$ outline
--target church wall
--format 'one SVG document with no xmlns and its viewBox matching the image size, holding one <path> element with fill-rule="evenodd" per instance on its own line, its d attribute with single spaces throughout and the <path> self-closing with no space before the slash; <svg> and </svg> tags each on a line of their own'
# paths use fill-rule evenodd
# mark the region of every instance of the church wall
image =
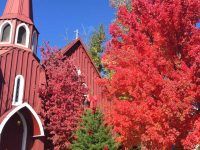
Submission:
<svg viewBox="0 0 200 150">
<path fill-rule="evenodd" d="M 39 64 L 39 63 L 34 57 L 32 53 L 25 50 L 21 50 L 13 47 L 10 47 L 14 49 L 2 55 L 0 55 L 0 70 L 1 68 L 0 77 L 0 116 L 13 107 L 12 104 L 13 95 L 15 78 L 18 75 L 22 75 L 24 78 L 25 84 L 24 82 L 24 87 L 23 102 L 27 102 L 34 108 L 36 112 L 38 112 L 40 108 L 40 102 L 38 94 L 39 86 L 39 85 L 43 79 L 41 75 L 43 71 Z"/>
<path fill-rule="evenodd" d="M 43 150 L 44 148 L 44 141 L 43 143 L 44 139 L 43 141 L 42 137 L 38 137 L 40 138 L 35 138 L 34 142 L 31 148 L 31 150 Z"/>
<path fill-rule="evenodd" d="M 85 83 L 86 83 L 89 90 L 89 94 L 90 96 L 94 96 L 98 101 L 97 105 L 102 109 L 104 109 L 104 101 L 105 101 L 102 96 L 102 89 L 100 85 L 98 83 L 99 78 L 100 80 L 100 76 L 98 72 L 94 66 L 94 65 L 88 55 L 83 46 L 78 42 L 70 49 L 66 55 L 71 59 L 77 68 L 81 70 L 81 74 L 84 75 L 85 79 Z"/>
</svg>

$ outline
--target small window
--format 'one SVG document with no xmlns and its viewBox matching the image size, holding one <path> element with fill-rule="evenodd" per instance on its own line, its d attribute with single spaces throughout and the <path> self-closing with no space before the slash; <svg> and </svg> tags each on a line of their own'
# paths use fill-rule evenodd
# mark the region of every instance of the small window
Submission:
<svg viewBox="0 0 200 150">
<path fill-rule="evenodd" d="M 23 104 L 22 103 L 23 99 L 24 85 L 24 79 L 22 75 L 17 75 L 15 79 L 14 92 L 13 96 L 13 100 L 12 104 L 16 106 L 17 105 Z"/>
<path fill-rule="evenodd" d="M 16 91 L 15 98 L 15 103 L 19 102 L 19 94 L 20 90 L 19 92 L 20 84 L 20 78 L 18 78 L 17 81 Z"/>
<path fill-rule="evenodd" d="M 33 33 L 32 42 L 32 50 L 36 55 L 37 51 L 37 33 L 35 32 Z"/>
<path fill-rule="evenodd" d="M 21 46 L 23 46 L 27 48 L 29 47 L 29 43 L 30 31 L 28 26 L 24 23 L 23 23 L 19 25 L 18 24 L 16 31 L 15 44 L 17 44 Z"/>
<path fill-rule="evenodd" d="M 2 33 L 1 42 L 9 42 L 10 40 L 10 36 L 11 28 L 10 24 L 6 24 L 4 28 L 2 29 Z"/>
<path fill-rule="evenodd" d="M 26 35 L 27 37 L 26 32 L 26 30 L 22 25 L 19 29 L 18 34 L 17 43 L 19 44 L 26 45 Z"/>
<path fill-rule="evenodd" d="M 12 25 L 10 21 L 5 21 L 0 27 L 0 42 L 5 43 L 10 43 L 11 41 L 12 27 Z"/>
</svg>

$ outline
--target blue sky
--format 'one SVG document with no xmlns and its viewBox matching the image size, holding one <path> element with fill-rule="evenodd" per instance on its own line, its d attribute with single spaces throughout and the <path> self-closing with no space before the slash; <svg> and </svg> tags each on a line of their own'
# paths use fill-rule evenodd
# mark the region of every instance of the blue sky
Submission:
<svg viewBox="0 0 200 150">
<path fill-rule="evenodd" d="M 88 41 L 89 37 L 96 27 L 100 24 L 104 24 L 107 33 L 108 35 L 108 29 L 109 25 L 113 20 L 115 15 L 115 11 L 111 8 L 109 4 L 109 0 L 33 0 L 34 18 L 35 24 L 40 33 L 39 44 L 41 45 L 42 41 L 49 41 L 51 45 L 55 46 L 62 47 L 66 45 L 66 38 L 69 42 L 75 38 L 74 30 L 78 29 L 80 33 L 80 37 L 82 37 L 86 43 Z M 6 0 L 0 0 L 0 15 L 5 7 Z"/>
<path fill-rule="evenodd" d="M 44 41 L 49 41 L 52 46 L 62 47 L 75 38 L 74 30 L 78 29 L 80 33 L 80 37 L 87 43 L 91 34 L 94 30 L 100 24 L 104 24 L 107 33 L 108 35 L 108 31 L 109 25 L 115 17 L 115 11 L 111 8 L 109 4 L 109 0 L 33 0 L 34 18 L 35 24 L 39 31 L 40 32 L 39 45 Z M 0 0 L 0 16 L 5 6 L 6 0 Z M 198 26 L 200 27 L 200 23 Z"/>
</svg>

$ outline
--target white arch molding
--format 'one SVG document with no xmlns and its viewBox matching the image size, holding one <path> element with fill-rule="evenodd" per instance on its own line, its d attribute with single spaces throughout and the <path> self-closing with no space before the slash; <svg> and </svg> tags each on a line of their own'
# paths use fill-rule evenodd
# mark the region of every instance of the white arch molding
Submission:
<svg viewBox="0 0 200 150">
<path fill-rule="evenodd" d="M 19 112 L 16 113 L 20 116 L 20 117 L 22 121 L 23 127 L 23 132 L 22 145 L 22 149 L 20 150 L 26 150 L 26 146 L 27 136 L 27 124 L 25 119 L 23 115 Z"/>
<path fill-rule="evenodd" d="M 34 137 L 37 137 L 44 136 L 44 129 L 42 125 L 42 123 L 39 117 L 35 111 L 29 104 L 25 102 L 25 103 L 22 104 L 12 110 L 5 118 L 1 123 L 0 126 L 0 135 L 2 134 L 3 128 L 4 128 L 6 124 L 12 116 L 19 112 L 19 110 L 21 110 L 23 108 L 27 108 L 31 113 L 33 115 L 37 122 L 39 127 L 40 133 L 39 135 L 34 135 Z"/>
<path fill-rule="evenodd" d="M 18 25 L 16 30 L 15 43 L 17 45 L 22 46 L 28 48 L 29 47 L 29 43 L 30 31 L 28 27 L 25 23 L 22 23 Z M 20 27 L 24 27 L 26 31 L 26 44 L 25 45 L 17 43 L 19 33 L 19 29 Z"/>
<path fill-rule="evenodd" d="M 11 44 L 12 35 L 13 29 L 13 27 L 11 21 L 7 21 L 3 22 L 0 26 L 0 44 Z M 10 25 L 11 28 L 10 29 L 9 41 L 7 42 L 1 42 L 3 34 L 2 36 L 3 32 L 3 29 L 7 26 L 5 25 Z"/>
</svg>

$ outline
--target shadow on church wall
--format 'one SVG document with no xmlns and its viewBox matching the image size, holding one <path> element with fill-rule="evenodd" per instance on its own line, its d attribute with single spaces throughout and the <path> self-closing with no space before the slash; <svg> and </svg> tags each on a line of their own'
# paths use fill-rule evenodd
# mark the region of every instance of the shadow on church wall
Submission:
<svg viewBox="0 0 200 150">
<path fill-rule="evenodd" d="M 5 84 L 5 82 L 2 71 L 0 68 L 0 93 L 2 93 L 2 89 L 4 84 Z M 1 98 L 1 94 L 0 96 Z"/>
</svg>

